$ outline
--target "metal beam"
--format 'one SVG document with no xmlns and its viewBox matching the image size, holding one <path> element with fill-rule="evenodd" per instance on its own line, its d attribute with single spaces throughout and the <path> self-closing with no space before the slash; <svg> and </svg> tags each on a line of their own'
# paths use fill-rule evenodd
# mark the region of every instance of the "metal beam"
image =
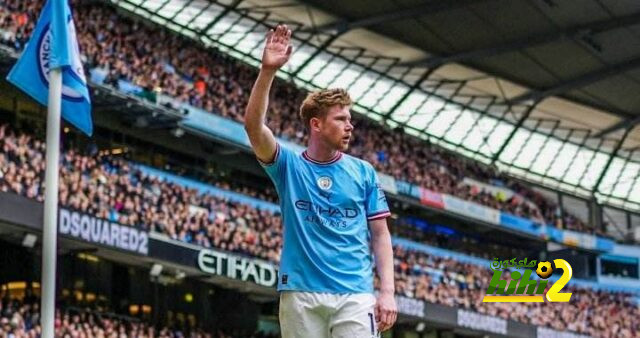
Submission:
<svg viewBox="0 0 640 338">
<path fill-rule="evenodd" d="M 562 153 L 570 139 L 574 136 L 572 135 L 578 130 L 576 129 L 569 129 L 568 133 L 566 134 L 564 138 L 560 139 L 560 140 L 562 144 L 554 154 L 553 158 L 549 161 L 541 175 L 542 178 L 545 178 L 550 177 L 549 172 L 553 166 L 558 160 L 561 153 Z"/>
<path fill-rule="evenodd" d="M 295 71 L 291 73 L 291 77 L 293 78 L 297 76 L 301 70 L 305 68 L 310 62 L 322 52 L 326 50 L 341 34 L 336 34 L 331 36 L 326 40 L 324 41 L 322 45 L 318 47 Z"/>
<path fill-rule="evenodd" d="M 614 132 L 620 129 L 627 128 L 631 129 L 633 127 L 640 123 L 640 115 L 636 116 L 638 117 L 627 119 L 625 119 L 606 128 L 594 135 L 594 137 L 602 137 Z"/>
<path fill-rule="evenodd" d="M 552 120 L 553 126 L 546 136 L 547 136 L 543 143 L 539 147 L 534 156 L 532 161 L 528 167 L 527 170 L 531 172 L 533 172 L 532 168 L 537 159 L 540 154 L 546 147 L 548 143 L 551 139 L 555 139 L 554 134 L 556 130 L 560 125 L 561 120 Z M 514 162 L 515 160 L 517 158 L 514 158 Z"/>
<path fill-rule="evenodd" d="M 295 2 L 281 2 L 283 3 L 278 3 L 266 5 L 258 5 L 246 7 L 243 7 L 242 11 L 243 10 L 265 10 L 281 8 L 299 7 L 304 6 L 304 4 Z"/>
<path fill-rule="evenodd" d="M 528 118 L 531 114 L 537 105 L 539 101 L 536 101 L 527 109 L 518 121 L 514 128 L 507 138 L 503 143 L 500 148 L 493 156 L 491 162 L 492 166 L 496 162 L 501 154 L 505 149 L 517 132 Z"/>
<path fill-rule="evenodd" d="M 228 14 L 233 11 L 241 4 L 242 0 L 235 0 L 233 3 L 225 7 L 223 11 L 222 11 L 214 18 L 204 27 L 198 31 L 200 34 L 204 34 L 210 29 L 216 25 L 220 20 Z"/>
<path fill-rule="evenodd" d="M 640 21 L 640 12 L 621 17 L 608 19 L 590 23 L 573 26 L 563 30 L 556 31 L 514 39 L 494 46 L 489 46 L 473 50 L 469 50 L 444 56 L 432 56 L 422 60 L 405 63 L 402 65 L 409 66 L 424 66 L 431 67 L 448 63 L 465 61 L 479 59 L 528 48 L 562 39 L 577 39 L 590 36 L 615 29 L 636 24 Z"/>
<path fill-rule="evenodd" d="M 429 77 L 437 68 L 432 68 L 425 71 L 422 75 L 398 101 L 394 105 L 384 117 L 386 119 L 390 118 L 392 115 L 410 95 L 418 89 L 419 89 L 423 82 L 427 80 Z"/>
<path fill-rule="evenodd" d="M 636 58 L 620 63 L 613 65 L 608 65 L 594 72 L 585 74 L 569 80 L 561 82 L 551 87 L 540 90 L 532 90 L 507 101 L 511 104 L 515 104 L 530 100 L 538 101 L 550 96 L 558 95 L 579 88 L 581 88 L 588 85 L 630 70 L 640 67 L 640 57 L 636 57 Z"/>
<path fill-rule="evenodd" d="M 634 128 L 628 128 L 622 137 L 617 144 L 614 150 L 609 157 L 609 158 L 593 188 L 592 189 L 592 195 L 599 191 L 600 185 L 606 174 L 613 160 L 617 155 L 622 146 L 630 132 Z"/>
<path fill-rule="evenodd" d="M 391 12 L 387 12 L 376 15 L 371 15 L 365 18 L 354 20 L 341 20 L 323 25 L 312 29 L 310 28 L 304 31 L 337 31 L 343 33 L 352 29 L 368 27 L 384 23 L 389 22 L 412 18 L 416 17 L 459 8 L 488 1 L 489 0 L 452 0 L 446 1 L 436 0 L 420 5 Z"/>
</svg>

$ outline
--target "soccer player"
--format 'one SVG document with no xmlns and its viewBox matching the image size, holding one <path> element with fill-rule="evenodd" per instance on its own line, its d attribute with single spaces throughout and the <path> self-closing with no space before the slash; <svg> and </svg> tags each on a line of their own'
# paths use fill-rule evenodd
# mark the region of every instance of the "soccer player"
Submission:
<svg viewBox="0 0 640 338">
<path fill-rule="evenodd" d="M 269 92 L 277 70 L 289 60 L 293 49 L 290 43 L 291 32 L 285 24 L 267 33 L 260 72 L 252 90 L 245 114 L 245 128 L 256 156 L 275 185 L 279 195 L 284 227 L 284 240 L 278 282 L 280 297 L 279 319 L 283 337 L 347 337 L 351 338 L 374 337 L 394 324 L 397 314 L 394 295 L 393 256 L 390 234 L 385 220 L 390 214 L 383 191 L 379 187 L 376 172 L 369 163 L 342 153 L 347 149 L 354 130 L 351 120 L 350 109 L 352 101 L 344 89 L 329 89 L 310 93 L 301 105 L 300 115 L 310 136 L 307 149 L 300 155 L 278 143 L 265 123 Z M 380 281 L 380 288 L 377 299 L 373 292 L 373 252 Z"/>
</svg>

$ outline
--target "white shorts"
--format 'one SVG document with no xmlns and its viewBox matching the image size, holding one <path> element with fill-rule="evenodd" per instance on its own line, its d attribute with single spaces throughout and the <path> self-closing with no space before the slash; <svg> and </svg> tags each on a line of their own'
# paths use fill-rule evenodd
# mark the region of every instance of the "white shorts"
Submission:
<svg viewBox="0 0 640 338">
<path fill-rule="evenodd" d="M 279 316 L 282 338 L 375 338 L 379 336 L 375 319 L 374 310 L 376 299 L 374 295 L 365 293 L 355 294 L 339 294 L 284 291 L 280 293 L 280 301 Z"/>
</svg>

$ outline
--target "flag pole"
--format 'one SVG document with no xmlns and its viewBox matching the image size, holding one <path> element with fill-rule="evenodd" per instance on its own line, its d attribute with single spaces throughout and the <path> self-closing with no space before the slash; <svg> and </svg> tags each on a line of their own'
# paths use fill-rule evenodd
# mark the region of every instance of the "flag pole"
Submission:
<svg viewBox="0 0 640 338">
<path fill-rule="evenodd" d="M 42 249 L 41 312 L 41 318 L 42 338 L 54 338 L 55 299 L 56 286 L 57 224 L 59 173 L 61 114 L 62 77 L 61 68 L 52 68 L 49 75 L 48 110 L 46 136 L 45 196 Z"/>
<path fill-rule="evenodd" d="M 61 116 L 89 136 L 92 134 L 93 124 L 91 118 L 91 101 L 84 73 L 71 11 L 68 0 L 46 0 L 32 34 L 22 54 L 7 76 L 8 80 L 41 104 L 47 106 L 46 148 L 44 189 L 45 193 L 43 223 L 40 324 L 43 338 L 53 338 L 55 334 L 54 330 L 56 287 L 56 270 L 59 176 Z M 66 87 L 75 100 L 68 100 L 62 96 L 63 82 Z M 48 69 L 48 79 L 40 76 L 42 68 Z"/>
</svg>

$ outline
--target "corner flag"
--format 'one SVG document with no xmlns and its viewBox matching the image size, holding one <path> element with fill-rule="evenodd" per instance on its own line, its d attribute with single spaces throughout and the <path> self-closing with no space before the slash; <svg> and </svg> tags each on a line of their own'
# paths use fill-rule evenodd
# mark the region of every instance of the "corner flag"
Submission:
<svg viewBox="0 0 640 338">
<path fill-rule="evenodd" d="M 45 186 L 42 244 L 41 320 L 42 338 L 54 338 L 56 261 L 59 177 L 59 162 L 61 111 L 63 117 L 90 137 L 93 128 L 91 116 L 91 107 L 89 93 L 81 62 L 74 24 L 71 15 L 68 0 L 47 0 L 25 50 L 8 75 L 7 80 L 23 90 L 37 101 L 47 107 Z"/>
<path fill-rule="evenodd" d="M 87 83 L 80 57 L 74 22 L 72 18 L 68 0 L 47 0 L 33 33 L 23 53 L 8 75 L 7 80 L 21 89 L 41 104 L 48 106 L 48 94 L 51 69 L 60 68 L 62 73 L 62 98 L 61 103 L 62 117 L 89 136 L 91 136 L 93 128 L 91 114 L 91 105 Z"/>
</svg>

